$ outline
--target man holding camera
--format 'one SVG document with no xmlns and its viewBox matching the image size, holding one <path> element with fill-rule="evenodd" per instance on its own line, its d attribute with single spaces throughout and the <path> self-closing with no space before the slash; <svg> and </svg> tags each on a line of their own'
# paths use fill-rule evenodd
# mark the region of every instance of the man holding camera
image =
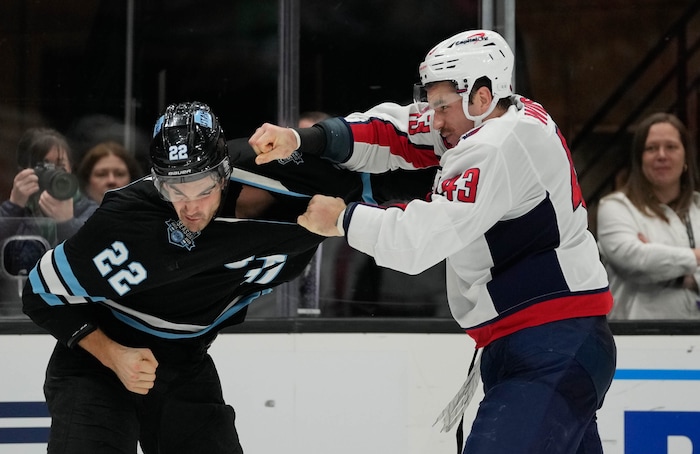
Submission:
<svg viewBox="0 0 700 454">
<path fill-rule="evenodd" d="M 0 234 L 0 239 L 13 236 L 34 235 L 42 236 L 50 242 L 60 242 L 72 236 L 92 214 L 97 209 L 97 204 L 77 191 L 78 187 L 77 179 L 71 172 L 71 151 L 65 137 L 56 130 L 48 128 L 30 128 L 21 136 L 17 150 L 17 162 L 21 169 L 15 176 L 9 199 L 0 204 Z M 5 268 L 12 274 L 24 269 L 29 270 L 44 251 L 34 241 L 18 240 L 6 245 L 3 252 Z M 55 228 L 47 229 L 47 223 L 21 222 L 11 221 L 5 218 L 43 218 L 52 219 L 55 223 Z"/>
</svg>

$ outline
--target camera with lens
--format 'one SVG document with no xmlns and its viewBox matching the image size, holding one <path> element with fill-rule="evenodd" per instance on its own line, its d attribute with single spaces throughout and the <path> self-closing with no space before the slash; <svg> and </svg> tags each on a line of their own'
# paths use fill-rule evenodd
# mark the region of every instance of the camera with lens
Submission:
<svg viewBox="0 0 700 454">
<path fill-rule="evenodd" d="M 66 200 L 72 198 L 76 193 L 78 189 L 78 180 L 76 176 L 65 171 L 65 170 L 50 163 L 42 162 L 36 165 L 33 169 L 38 178 L 40 191 L 46 190 L 51 196 L 59 200 Z"/>
</svg>

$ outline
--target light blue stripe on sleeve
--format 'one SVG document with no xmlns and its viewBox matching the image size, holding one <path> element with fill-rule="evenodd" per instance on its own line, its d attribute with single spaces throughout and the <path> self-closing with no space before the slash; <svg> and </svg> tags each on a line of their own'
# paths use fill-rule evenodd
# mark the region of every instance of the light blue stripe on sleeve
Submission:
<svg viewBox="0 0 700 454">
<path fill-rule="evenodd" d="M 54 249 L 54 258 L 57 265 L 58 271 L 63 279 L 72 295 L 81 296 L 89 296 L 86 291 L 78 281 L 72 270 L 72 269 L 66 258 L 64 250 L 64 243 L 62 243 Z"/>
<path fill-rule="evenodd" d="M 33 292 L 38 295 L 50 306 L 58 306 L 64 304 L 58 297 L 52 294 L 47 293 L 42 283 L 37 269 L 41 265 L 39 261 L 31 271 L 29 275 L 29 279 L 31 286 Z"/>
</svg>

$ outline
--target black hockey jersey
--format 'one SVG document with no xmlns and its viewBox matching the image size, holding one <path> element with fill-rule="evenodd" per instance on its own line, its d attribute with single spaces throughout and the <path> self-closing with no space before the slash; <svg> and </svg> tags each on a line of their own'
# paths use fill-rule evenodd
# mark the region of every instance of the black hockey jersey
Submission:
<svg viewBox="0 0 700 454">
<path fill-rule="evenodd" d="M 242 322 L 246 305 L 271 288 L 292 279 L 301 273 L 323 238 L 307 231 L 294 222 L 236 219 L 233 215 L 235 207 L 236 183 L 232 182 L 223 210 L 201 232 L 191 233 L 180 223 L 173 207 L 159 197 L 150 176 L 123 188 L 106 194 L 103 204 L 76 235 L 44 255 L 31 272 L 23 294 L 24 312 L 66 345 L 71 345 L 94 327 L 99 326 L 118 342 L 130 344 L 125 332 L 134 331 L 163 339 L 185 339 L 213 335 L 224 326 Z M 300 198 L 299 214 L 309 200 Z"/>
</svg>

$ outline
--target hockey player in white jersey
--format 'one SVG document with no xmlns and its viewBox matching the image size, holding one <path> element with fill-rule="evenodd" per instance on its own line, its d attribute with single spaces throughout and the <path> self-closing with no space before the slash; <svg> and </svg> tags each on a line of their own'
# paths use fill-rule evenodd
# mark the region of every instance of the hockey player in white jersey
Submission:
<svg viewBox="0 0 700 454">
<path fill-rule="evenodd" d="M 297 222 L 313 232 L 328 236 L 345 235 L 350 246 L 374 257 L 377 264 L 414 275 L 446 259 L 448 301 L 454 318 L 482 349 L 481 372 L 485 393 L 463 450 L 466 454 L 523 453 L 602 453 L 595 417 L 615 371 L 616 350 L 606 319 L 612 303 L 605 271 L 599 259 L 595 241 L 587 226 L 587 214 L 567 145 L 558 127 L 540 104 L 511 92 L 514 55 L 504 39 L 494 31 L 476 30 L 458 34 L 433 47 L 419 68 L 421 83 L 417 86 L 418 102 L 408 106 L 384 103 L 364 113 L 326 120 L 309 129 L 286 129 L 265 123 L 250 139 L 259 164 L 289 155 L 296 149 L 335 161 L 348 169 L 379 172 L 394 168 L 414 169 L 440 164 L 440 169 L 430 198 L 384 208 L 360 203 L 345 204 L 341 199 L 316 195 Z"/>
</svg>

